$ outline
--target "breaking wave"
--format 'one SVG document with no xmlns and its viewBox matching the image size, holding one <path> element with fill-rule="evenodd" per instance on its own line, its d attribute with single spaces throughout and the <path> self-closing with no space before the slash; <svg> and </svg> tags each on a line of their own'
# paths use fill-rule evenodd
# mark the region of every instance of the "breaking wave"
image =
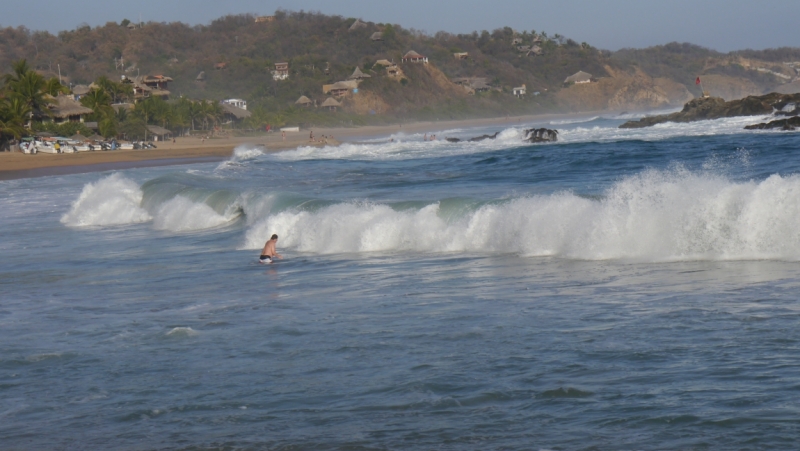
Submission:
<svg viewBox="0 0 800 451">
<path fill-rule="evenodd" d="M 138 184 L 117 173 L 115 173 L 96 182 L 85 185 L 78 199 L 72 203 L 70 210 L 61 217 L 61 223 L 72 227 L 121 225 L 146 222 L 151 219 L 150 214 L 140 206 L 143 194 Z"/>
<path fill-rule="evenodd" d="M 598 198 L 587 198 L 568 192 L 539 196 L 520 197 L 501 202 L 454 204 L 450 201 L 442 201 L 411 209 L 394 208 L 390 205 L 361 202 L 342 203 L 311 210 L 293 208 L 271 213 L 252 222 L 246 232 L 242 248 L 258 249 L 271 233 L 280 234 L 282 246 L 296 251 L 320 254 L 398 251 L 429 252 L 514 253 L 527 256 L 552 256 L 585 260 L 625 259 L 657 261 L 699 260 L 800 259 L 800 229 L 795 226 L 800 220 L 800 177 L 774 175 L 761 182 L 735 183 L 719 176 L 674 169 L 669 171 L 648 171 L 618 182 Z"/>
</svg>

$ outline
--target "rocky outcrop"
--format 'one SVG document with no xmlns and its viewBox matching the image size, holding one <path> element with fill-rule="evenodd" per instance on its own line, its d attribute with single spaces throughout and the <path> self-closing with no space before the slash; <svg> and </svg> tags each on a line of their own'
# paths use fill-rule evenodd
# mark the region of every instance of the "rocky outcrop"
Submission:
<svg viewBox="0 0 800 451">
<path fill-rule="evenodd" d="M 694 99 L 685 104 L 683 110 L 673 114 L 646 117 L 637 121 L 630 121 L 623 124 L 618 128 L 643 128 L 666 122 L 676 122 L 681 123 L 730 117 L 761 115 L 770 114 L 777 110 L 782 110 L 787 104 L 800 101 L 800 94 L 791 95 L 773 93 L 762 96 L 751 96 L 741 99 L 727 102 L 718 97 L 706 97 Z"/>
<path fill-rule="evenodd" d="M 524 130 L 525 137 L 523 141 L 532 143 L 549 142 L 553 142 L 557 141 L 558 131 L 554 129 L 539 128 L 537 129 L 528 129 Z"/>
<path fill-rule="evenodd" d="M 774 120 L 766 123 L 762 123 L 746 126 L 745 129 L 752 130 L 761 129 L 759 130 L 772 129 L 778 129 L 786 131 L 794 131 L 798 127 L 800 127 L 800 117 L 796 116 L 786 119 Z"/>
</svg>

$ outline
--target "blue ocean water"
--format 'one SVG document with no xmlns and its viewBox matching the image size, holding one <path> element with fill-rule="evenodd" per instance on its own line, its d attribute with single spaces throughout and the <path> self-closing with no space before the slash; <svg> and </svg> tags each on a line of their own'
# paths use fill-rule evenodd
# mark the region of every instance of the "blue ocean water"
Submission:
<svg viewBox="0 0 800 451">
<path fill-rule="evenodd" d="M 628 130 L 616 129 L 627 117 L 539 124 L 561 130 L 558 144 L 531 145 L 520 142 L 523 127 L 439 131 L 437 143 L 401 134 L 364 143 L 263 154 L 257 147 L 241 146 L 227 162 L 0 181 L 0 448 L 13 450 L 94 449 L 355 450 L 792 449 L 800 438 L 800 262 L 800 138 L 794 133 L 743 131 L 742 126 L 762 119 L 738 118 Z M 269 266 L 257 263 L 260 248 L 273 232 L 279 235 L 278 249 L 287 258 Z M 446 143 L 443 136 L 465 138 L 500 131 L 498 139 L 476 143 Z"/>
</svg>

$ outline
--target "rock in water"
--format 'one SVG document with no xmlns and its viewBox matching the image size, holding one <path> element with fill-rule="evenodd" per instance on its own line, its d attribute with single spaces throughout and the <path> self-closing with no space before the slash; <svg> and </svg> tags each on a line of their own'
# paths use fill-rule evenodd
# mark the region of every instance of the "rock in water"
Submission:
<svg viewBox="0 0 800 451">
<path fill-rule="evenodd" d="M 522 141 L 534 143 L 545 142 L 553 142 L 557 141 L 558 131 L 554 129 L 539 128 L 537 129 L 528 129 L 524 130 L 525 137 Z"/>
<path fill-rule="evenodd" d="M 495 139 L 499 132 L 497 132 L 492 135 L 487 135 L 487 134 L 477 137 L 470 138 L 468 141 L 473 142 L 481 141 L 487 139 Z"/>
<path fill-rule="evenodd" d="M 751 125 L 746 126 L 745 129 L 751 130 L 758 129 L 780 129 L 786 131 L 794 131 L 796 127 L 800 127 L 800 117 L 795 116 L 787 119 L 775 120 L 766 123 L 762 123 Z"/>
</svg>

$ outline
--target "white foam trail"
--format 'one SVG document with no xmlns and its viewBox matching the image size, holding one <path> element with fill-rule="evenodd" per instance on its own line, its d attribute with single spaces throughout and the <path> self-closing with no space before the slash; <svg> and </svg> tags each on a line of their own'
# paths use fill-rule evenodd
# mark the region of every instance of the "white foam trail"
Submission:
<svg viewBox="0 0 800 451">
<path fill-rule="evenodd" d="M 586 260 L 623 259 L 654 261 L 698 260 L 800 259 L 800 201 L 800 176 L 783 177 L 774 175 L 761 182 L 733 183 L 721 177 L 677 169 L 670 171 L 650 171 L 624 180 L 612 186 L 601 200 L 591 200 L 566 192 L 551 195 L 519 198 L 500 204 L 486 205 L 457 219 L 445 220 L 439 214 L 438 203 L 413 211 L 396 211 L 388 206 L 365 203 L 338 204 L 315 211 L 285 211 L 260 218 L 247 231 L 242 248 L 258 249 L 272 232 L 281 236 L 281 246 L 297 251 L 320 254 L 390 251 L 437 252 L 514 253 L 530 256 L 553 256 Z"/>
<path fill-rule="evenodd" d="M 563 125 L 583 123 L 590 122 L 594 121 L 600 118 L 599 116 L 594 116 L 587 118 L 577 118 L 560 120 L 550 121 L 550 125 Z"/>
<path fill-rule="evenodd" d="M 158 207 L 153 217 L 153 228 L 160 230 L 166 230 L 176 232 L 181 232 L 207 229 L 221 226 L 235 219 L 238 215 L 238 210 L 233 206 L 229 207 L 225 214 L 220 214 L 203 202 L 195 202 L 183 196 L 176 196 Z"/>
<path fill-rule="evenodd" d="M 126 178 L 119 173 L 115 173 L 96 182 L 85 185 L 78 199 L 72 203 L 70 210 L 61 217 L 61 223 L 72 227 L 120 225 L 146 222 L 151 219 L 150 214 L 140 206 L 143 194 L 138 184 Z"/>
<path fill-rule="evenodd" d="M 178 337 L 187 337 L 199 335 L 197 334 L 199 333 L 190 327 L 175 327 L 165 334 L 167 336 Z"/>
</svg>

